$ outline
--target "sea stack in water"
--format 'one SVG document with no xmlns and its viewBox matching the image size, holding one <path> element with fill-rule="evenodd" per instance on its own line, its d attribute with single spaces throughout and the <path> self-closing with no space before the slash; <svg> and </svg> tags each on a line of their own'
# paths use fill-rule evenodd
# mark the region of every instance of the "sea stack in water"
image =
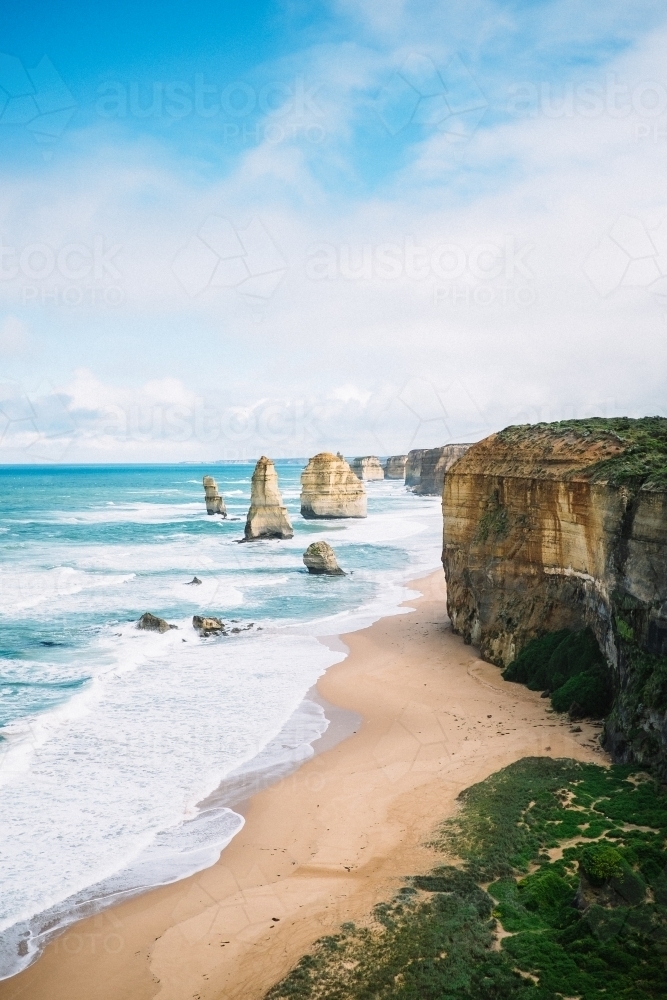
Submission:
<svg viewBox="0 0 667 1000">
<path fill-rule="evenodd" d="M 396 480 L 403 480 L 405 477 L 406 466 L 408 455 L 396 455 L 388 458 L 385 464 L 384 469 L 385 478 Z"/>
<path fill-rule="evenodd" d="M 219 514 L 226 518 L 226 509 L 223 497 L 219 494 L 216 482 L 214 478 L 208 475 L 203 477 L 203 482 L 205 493 L 205 499 L 207 514 L 212 515 Z"/>
<path fill-rule="evenodd" d="M 334 551 L 330 545 L 324 541 L 315 541 L 306 550 L 303 556 L 303 561 L 308 569 L 309 573 L 323 575 L 338 576 L 345 575 L 344 571 L 338 565 Z"/>
<path fill-rule="evenodd" d="M 323 452 L 310 459 L 301 476 L 301 514 L 306 519 L 328 518 L 362 518 L 367 516 L 367 499 L 364 485 L 352 471 L 342 455 Z"/>
<path fill-rule="evenodd" d="M 374 456 L 356 457 L 351 464 L 350 467 L 357 477 L 362 480 L 383 480 L 385 474 L 381 464 L 378 458 Z"/>
<path fill-rule="evenodd" d="M 251 503 L 245 528 L 245 540 L 249 541 L 262 538 L 293 538 L 293 529 L 279 491 L 277 474 L 274 464 L 269 458 L 262 456 L 257 463 L 252 477 L 251 490 Z"/>
</svg>

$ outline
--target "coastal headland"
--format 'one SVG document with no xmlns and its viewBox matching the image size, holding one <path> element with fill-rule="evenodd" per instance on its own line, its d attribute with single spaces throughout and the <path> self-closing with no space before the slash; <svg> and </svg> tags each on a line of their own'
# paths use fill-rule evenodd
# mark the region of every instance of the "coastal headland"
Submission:
<svg viewBox="0 0 667 1000">
<path fill-rule="evenodd" d="M 405 613 L 384 618 L 368 628 L 342 637 L 350 652 L 344 661 L 328 670 L 318 683 L 319 693 L 330 703 L 357 712 L 363 719 L 353 735 L 312 759 L 288 777 L 257 794 L 241 808 L 246 824 L 212 867 L 172 885 L 148 891 L 71 926 L 48 945 L 40 958 L 22 974 L 0 983 L 0 1000 L 183 1000 L 184 996 L 205 1000 L 258 1000 L 291 969 L 317 938 L 367 914 L 375 904 L 397 892 L 405 875 L 428 871 L 434 864 L 434 851 L 426 845 L 438 823 L 457 812 L 456 796 L 464 789 L 524 756 L 566 757 L 602 763 L 608 760 L 598 746 L 599 725 L 583 722 L 573 728 L 566 717 L 554 714 L 539 693 L 503 680 L 497 667 L 478 658 L 474 649 L 450 631 L 442 570 L 412 584 L 421 596 L 406 602 Z"/>
</svg>

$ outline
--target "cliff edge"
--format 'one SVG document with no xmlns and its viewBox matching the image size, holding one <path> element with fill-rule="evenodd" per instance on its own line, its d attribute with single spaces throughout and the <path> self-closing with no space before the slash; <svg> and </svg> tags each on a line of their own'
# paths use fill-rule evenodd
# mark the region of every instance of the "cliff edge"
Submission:
<svg viewBox="0 0 667 1000">
<path fill-rule="evenodd" d="M 606 743 L 618 758 L 654 764 L 667 772 L 667 418 L 599 419 L 510 427 L 470 447 L 445 475 L 443 494 L 444 543 L 443 559 L 448 591 L 448 609 L 455 631 L 479 648 L 483 657 L 501 666 L 509 665 L 532 638 L 561 630 L 591 628 L 613 676 L 614 703 L 606 724 Z"/>
</svg>

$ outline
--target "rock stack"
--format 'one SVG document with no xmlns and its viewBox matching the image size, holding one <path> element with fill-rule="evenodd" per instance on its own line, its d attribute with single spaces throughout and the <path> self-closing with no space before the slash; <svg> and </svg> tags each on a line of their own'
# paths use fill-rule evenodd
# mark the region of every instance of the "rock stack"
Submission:
<svg viewBox="0 0 667 1000">
<path fill-rule="evenodd" d="M 405 485 L 409 487 L 414 487 L 420 485 L 422 461 L 427 449 L 414 449 L 409 452 L 406 463 L 405 472 Z"/>
<path fill-rule="evenodd" d="M 293 529 L 278 487 L 278 477 L 273 462 L 263 455 L 257 463 L 252 477 L 251 490 L 251 503 L 245 528 L 245 540 L 249 541 L 261 538 L 293 538 Z"/>
<path fill-rule="evenodd" d="M 303 561 L 310 573 L 314 574 L 338 576 L 345 575 L 344 571 L 339 567 L 334 551 L 330 545 L 324 541 L 315 541 L 304 551 Z"/>
<path fill-rule="evenodd" d="M 384 469 L 385 479 L 402 480 L 405 478 L 406 466 L 408 455 L 396 455 L 388 458 L 385 464 Z"/>
<path fill-rule="evenodd" d="M 384 479 L 384 471 L 378 458 L 374 456 L 357 457 L 351 463 L 350 467 L 357 477 L 362 480 L 380 480 Z"/>
<path fill-rule="evenodd" d="M 326 518 L 362 518 L 367 516 L 367 499 L 364 484 L 355 475 L 342 455 L 323 452 L 310 459 L 301 476 L 301 514 L 306 519 Z"/>
<path fill-rule="evenodd" d="M 444 446 L 424 451 L 422 456 L 419 482 L 414 487 L 414 493 L 421 495 L 437 495 L 442 496 L 445 474 L 450 468 L 469 448 L 470 444 L 449 444 Z"/>
<path fill-rule="evenodd" d="M 203 476 L 203 482 L 205 493 L 205 499 L 207 514 L 212 515 L 219 514 L 226 518 L 226 509 L 224 499 L 219 493 L 215 479 L 211 476 Z"/>
</svg>

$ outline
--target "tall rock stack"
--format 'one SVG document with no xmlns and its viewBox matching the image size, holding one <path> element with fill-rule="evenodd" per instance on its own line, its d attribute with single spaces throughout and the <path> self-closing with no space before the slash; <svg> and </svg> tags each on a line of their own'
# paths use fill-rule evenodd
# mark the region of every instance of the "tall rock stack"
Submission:
<svg viewBox="0 0 667 1000">
<path fill-rule="evenodd" d="M 328 518 L 362 518 L 367 516 L 367 499 L 364 485 L 351 470 L 346 460 L 340 454 L 324 453 L 317 455 L 310 459 L 301 476 L 301 514 L 306 519 Z"/>
<path fill-rule="evenodd" d="M 405 470 L 405 485 L 409 487 L 415 487 L 420 484 L 422 463 L 423 456 L 426 454 L 427 449 L 413 449 L 408 453 Z"/>
<path fill-rule="evenodd" d="M 257 463 L 252 477 L 251 488 L 251 503 L 245 528 L 245 540 L 249 541 L 264 538 L 293 538 L 293 529 L 286 508 L 282 503 L 282 499 L 278 486 L 278 477 L 273 462 L 263 455 Z"/>
<path fill-rule="evenodd" d="M 435 495 L 442 496 L 445 474 L 451 467 L 469 448 L 470 444 L 448 444 L 442 447 L 426 450 L 422 456 L 420 478 L 419 483 L 415 485 L 414 492 L 419 495 Z"/>
<path fill-rule="evenodd" d="M 224 498 L 219 494 L 217 485 L 215 479 L 211 476 L 203 476 L 203 484 L 205 492 L 205 501 L 207 514 L 212 515 L 219 514 L 226 518 L 226 508 Z"/>
<path fill-rule="evenodd" d="M 385 479 L 404 480 L 408 455 L 395 455 L 388 458 L 384 467 Z"/>
<path fill-rule="evenodd" d="M 356 476 L 361 480 L 365 480 L 369 481 L 376 480 L 383 480 L 385 475 L 382 465 L 377 457 L 373 456 L 357 457 L 351 462 L 350 467 Z"/>
</svg>

